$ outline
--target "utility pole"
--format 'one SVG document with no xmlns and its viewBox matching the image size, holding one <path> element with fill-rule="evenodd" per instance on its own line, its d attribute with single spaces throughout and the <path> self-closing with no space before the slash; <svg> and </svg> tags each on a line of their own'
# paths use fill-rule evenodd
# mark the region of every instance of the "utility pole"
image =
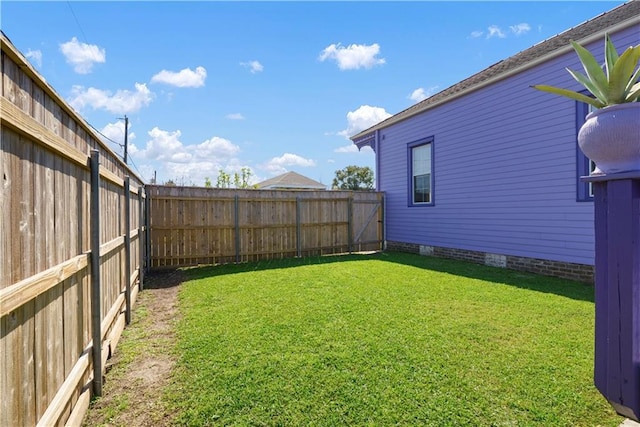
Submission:
<svg viewBox="0 0 640 427">
<path fill-rule="evenodd" d="M 124 147 L 124 163 L 127 164 L 128 150 L 128 118 L 125 114 L 124 118 L 125 122 Z"/>
</svg>

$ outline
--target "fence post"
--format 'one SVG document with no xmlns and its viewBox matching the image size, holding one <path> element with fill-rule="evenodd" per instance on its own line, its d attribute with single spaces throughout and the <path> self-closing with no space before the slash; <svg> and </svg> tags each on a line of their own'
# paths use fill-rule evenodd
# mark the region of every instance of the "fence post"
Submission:
<svg viewBox="0 0 640 427">
<path fill-rule="evenodd" d="M 301 200 L 300 196 L 296 196 L 296 239 L 297 257 L 302 257 L 301 238 Z"/>
<path fill-rule="evenodd" d="M 348 214 L 347 212 L 348 218 L 348 251 L 351 255 L 352 252 L 353 240 L 353 222 L 352 218 L 353 214 L 353 198 L 351 194 L 348 199 Z"/>
<path fill-rule="evenodd" d="M 146 249 L 145 253 L 146 259 L 145 267 L 148 271 L 151 267 L 151 230 L 150 226 L 151 224 L 151 220 L 150 205 L 151 207 L 150 193 L 146 191 L 146 186 L 145 189 L 145 237 Z M 140 290 L 143 290 L 142 281 L 141 283 Z"/>
<path fill-rule="evenodd" d="M 125 234 L 124 238 L 125 242 L 125 281 L 126 279 L 125 288 L 125 321 L 126 325 L 129 325 L 131 320 L 131 286 L 130 282 L 131 272 L 131 238 L 130 231 L 131 227 L 130 214 L 130 177 L 126 175 L 124 179 L 125 207 Z"/>
<path fill-rule="evenodd" d="M 640 366 L 637 359 L 640 354 L 640 263 L 640 170 L 615 174 L 599 175 L 584 177 L 582 181 L 593 182 L 594 195 L 595 261 L 595 335 L 594 358 L 594 385 L 620 415 L 640 422 Z"/>
<path fill-rule="evenodd" d="M 240 262 L 240 239 L 239 216 L 239 196 L 235 195 L 234 201 L 235 207 L 234 213 L 235 233 L 235 252 L 236 264 Z"/>
<path fill-rule="evenodd" d="M 91 150 L 91 167 L 90 220 L 90 227 L 91 233 L 90 237 L 91 247 L 91 316 L 92 338 L 93 378 L 93 391 L 95 396 L 102 396 L 102 348 L 101 325 L 100 260 L 100 187 L 99 154 L 99 150 Z"/>
<path fill-rule="evenodd" d="M 144 205 L 143 196 L 144 186 L 139 186 L 138 191 L 138 204 L 139 208 L 138 211 L 139 215 L 138 222 L 138 238 L 139 264 L 138 268 L 139 286 L 139 291 L 143 290 L 144 274 L 144 269 L 143 267 L 144 263 L 147 244 L 146 233 L 142 233 L 146 231 L 143 227 L 144 223 Z M 145 237 L 143 241 L 143 236 Z"/>
<path fill-rule="evenodd" d="M 385 235 L 386 232 L 385 221 L 386 200 L 383 194 L 380 197 L 380 210 L 381 208 L 380 223 L 379 233 L 380 241 L 380 250 L 386 250 L 385 243 L 386 242 Z"/>
</svg>

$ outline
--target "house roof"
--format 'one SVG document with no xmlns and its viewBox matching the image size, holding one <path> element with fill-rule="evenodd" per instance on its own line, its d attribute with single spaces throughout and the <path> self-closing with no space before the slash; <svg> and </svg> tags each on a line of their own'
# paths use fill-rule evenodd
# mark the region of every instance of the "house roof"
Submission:
<svg viewBox="0 0 640 427">
<path fill-rule="evenodd" d="M 311 179 L 295 172 L 291 171 L 266 180 L 256 184 L 257 188 L 262 189 L 303 189 L 326 190 L 326 185 Z"/>
<path fill-rule="evenodd" d="M 628 2 L 533 46 L 493 65 L 402 111 L 349 138 L 357 145 L 370 139 L 375 131 L 387 127 L 441 104 L 522 71 L 550 58 L 571 50 L 570 40 L 574 40 L 584 43 L 590 42 L 604 36 L 605 30 L 610 31 L 640 24 L 640 0 L 634 0 Z"/>
</svg>

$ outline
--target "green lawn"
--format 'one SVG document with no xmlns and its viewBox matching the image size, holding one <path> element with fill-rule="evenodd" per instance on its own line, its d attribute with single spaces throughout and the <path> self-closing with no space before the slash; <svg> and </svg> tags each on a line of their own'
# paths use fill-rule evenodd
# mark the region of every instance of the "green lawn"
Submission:
<svg viewBox="0 0 640 427">
<path fill-rule="evenodd" d="M 350 425 L 515 426 L 617 426 L 622 421 L 592 386 L 594 306 L 592 286 L 460 262 L 405 254 L 376 254 L 275 261 L 188 270 L 190 280 L 182 285 L 180 300 L 182 319 L 178 326 L 180 360 L 165 400 L 179 413 L 178 422 L 185 425 L 309 425 L 332 426 Z"/>
</svg>

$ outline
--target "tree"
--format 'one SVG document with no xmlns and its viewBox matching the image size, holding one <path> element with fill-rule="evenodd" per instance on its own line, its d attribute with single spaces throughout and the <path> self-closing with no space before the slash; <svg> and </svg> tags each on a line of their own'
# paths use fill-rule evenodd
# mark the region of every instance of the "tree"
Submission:
<svg viewBox="0 0 640 427">
<path fill-rule="evenodd" d="M 372 169 L 368 166 L 364 167 L 354 165 L 350 165 L 335 172 L 336 176 L 333 180 L 332 187 L 333 189 L 354 190 L 373 190 L 374 174 Z"/>
<path fill-rule="evenodd" d="M 232 175 L 226 172 L 222 169 L 219 170 L 219 174 L 216 183 L 216 188 L 234 188 L 241 189 L 254 188 L 249 182 L 251 178 L 252 174 L 250 167 L 242 167 L 240 173 L 236 172 Z"/>
<path fill-rule="evenodd" d="M 230 188 L 230 175 L 227 173 L 222 169 L 220 169 L 219 172 L 216 183 L 216 187 L 219 188 Z"/>
<path fill-rule="evenodd" d="M 210 178 L 209 177 L 205 177 L 204 182 L 204 186 L 208 188 L 212 187 L 212 183 Z"/>
<path fill-rule="evenodd" d="M 234 181 L 236 184 L 236 188 L 240 188 L 245 189 L 254 187 L 249 182 L 251 178 L 252 173 L 250 167 L 242 167 L 240 176 L 237 172 L 234 175 Z"/>
</svg>

